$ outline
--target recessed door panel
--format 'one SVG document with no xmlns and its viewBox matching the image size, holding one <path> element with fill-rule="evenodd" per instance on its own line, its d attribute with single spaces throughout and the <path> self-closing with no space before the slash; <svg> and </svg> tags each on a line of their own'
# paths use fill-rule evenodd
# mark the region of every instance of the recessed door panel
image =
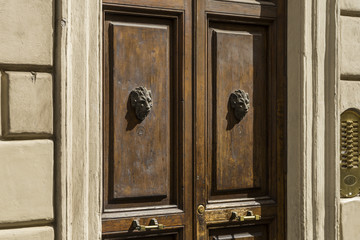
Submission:
<svg viewBox="0 0 360 240">
<path fill-rule="evenodd" d="M 105 135 L 104 142 L 107 147 L 105 151 L 105 208 L 112 209 L 156 206 L 161 205 L 174 207 L 180 203 L 178 185 L 182 179 L 180 179 L 178 173 L 182 171 L 182 150 L 176 144 L 182 142 L 182 138 L 180 134 L 182 121 L 180 115 L 181 107 L 177 98 L 182 94 L 178 86 L 181 82 L 179 72 L 179 62 L 180 58 L 178 46 L 180 40 L 175 38 L 179 33 L 178 18 L 163 18 L 109 13 L 105 22 L 106 40 L 104 49 L 107 63 L 105 70 L 105 114 L 104 123 Z"/>
<path fill-rule="evenodd" d="M 168 198 L 170 193 L 170 164 L 171 160 L 170 129 L 171 124 L 170 115 L 171 107 L 170 90 L 170 40 L 169 25 L 160 25 L 125 23 L 112 24 L 113 65 L 112 91 L 113 129 L 114 138 L 113 167 L 114 174 L 113 183 L 113 193 L 114 199 L 119 200 L 130 198 Z M 136 92 L 139 87 L 139 97 L 139 101 L 134 107 L 131 102 L 131 91 Z M 141 110 L 143 104 L 144 111 L 149 111 L 148 115 L 141 121 L 135 113 Z M 150 93 L 146 97 L 146 91 Z"/>
<path fill-rule="evenodd" d="M 147 235 L 143 234 L 135 236 L 127 235 L 122 236 L 118 236 L 106 237 L 102 239 L 104 240 L 136 240 L 134 239 L 139 240 L 177 240 L 181 239 L 181 234 L 177 233 L 173 233 L 157 234 L 152 233 L 148 234 Z"/>
<path fill-rule="evenodd" d="M 184 171 L 185 168 L 191 169 L 191 155 L 184 155 L 185 149 L 191 149 L 191 115 L 184 117 L 184 112 L 191 112 L 191 95 L 185 94 L 185 89 L 191 89 L 190 74 L 188 63 L 184 63 L 184 58 L 190 58 L 191 49 L 184 49 L 184 21 L 185 12 L 180 10 L 167 11 L 156 9 L 104 4 L 104 93 L 103 117 L 104 135 L 104 195 L 102 219 L 102 230 L 104 239 L 183 239 L 183 235 L 190 236 L 192 227 L 189 223 L 191 219 L 191 188 L 183 188 L 191 185 L 191 171 Z"/>
<path fill-rule="evenodd" d="M 219 229 L 215 230 L 210 230 L 210 239 L 213 240 L 267 240 L 267 226 L 265 225 L 261 225 L 259 226 L 251 226 L 232 228 Z"/>
<path fill-rule="evenodd" d="M 135 0 L 137 1 L 131 0 L 103 0 L 103 3 L 112 4 L 118 4 L 118 3 L 130 5 L 134 5 L 150 7 L 167 8 L 175 8 L 179 9 L 180 8 L 184 8 L 184 6 L 187 0 L 168 0 L 164 1 L 154 0 Z"/>
<path fill-rule="evenodd" d="M 176 236 L 157 236 L 145 237 L 134 236 L 130 237 L 121 237 L 115 238 L 117 237 L 113 238 L 106 238 L 103 240 L 121 240 L 128 239 L 145 240 L 151 240 L 149 239 L 154 240 L 175 240 L 177 239 Z"/>
<path fill-rule="evenodd" d="M 265 194 L 267 179 L 266 173 L 268 157 L 267 150 L 268 125 L 267 112 L 268 101 L 267 96 L 267 65 L 266 32 L 264 28 L 242 26 L 228 27 L 214 24 L 210 31 L 209 43 L 211 74 L 209 80 L 212 88 L 209 94 L 212 100 L 209 111 L 213 112 L 209 119 L 212 125 L 210 136 L 212 135 L 212 167 L 211 172 L 212 194 L 217 195 L 235 193 Z"/>
</svg>

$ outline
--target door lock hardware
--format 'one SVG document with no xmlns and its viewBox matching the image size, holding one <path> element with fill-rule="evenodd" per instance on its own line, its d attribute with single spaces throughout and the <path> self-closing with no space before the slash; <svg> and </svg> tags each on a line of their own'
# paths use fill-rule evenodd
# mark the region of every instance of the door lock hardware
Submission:
<svg viewBox="0 0 360 240">
<path fill-rule="evenodd" d="M 139 220 L 133 220 L 132 224 L 131 229 L 141 231 L 152 230 L 159 229 L 163 229 L 166 227 L 162 224 L 159 224 L 157 220 L 158 219 L 152 218 L 154 219 L 151 219 L 149 224 L 148 226 L 142 225 L 139 224 Z"/>
<path fill-rule="evenodd" d="M 360 191 L 360 164 L 359 159 L 360 155 L 359 134 L 360 114 L 359 110 L 353 109 L 349 109 L 341 114 L 340 138 L 340 173 L 341 177 L 340 189 L 341 197 L 349 198 L 354 197 L 358 195 Z"/>
<path fill-rule="evenodd" d="M 205 208 L 204 205 L 199 205 L 197 210 L 200 215 L 201 213 L 201 215 L 205 212 Z"/>
<path fill-rule="evenodd" d="M 254 215 L 252 211 L 250 210 L 248 210 L 245 216 L 239 216 L 237 212 L 231 212 L 230 220 L 237 220 L 241 222 L 246 221 L 252 221 L 256 220 L 257 221 L 261 219 L 261 216 L 259 215 Z"/>
</svg>

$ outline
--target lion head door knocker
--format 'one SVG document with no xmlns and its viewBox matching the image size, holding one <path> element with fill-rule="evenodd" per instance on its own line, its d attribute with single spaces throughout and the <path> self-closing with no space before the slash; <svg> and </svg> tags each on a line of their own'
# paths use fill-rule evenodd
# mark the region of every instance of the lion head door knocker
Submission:
<svg viewBox="0 0 360 240">
<path fill-rule="evenodd" d="M 131 105 L 135 110 L 136 117 L 141 121 L 143 121 L 149 113 L 153 105 L 151 93 L 151 91 L 146 89 L 147 88 L 140 86 L 142 87 L 138 87 L 131 91 L 130 96 Z"/>
<path fill-rule="evenodd" d="M 231 94 L 229 100 L 231 108 L 235 111 L 234 112 L 235 118 L 239 121 L 241 121 L 245 116 L 249 110 L 250 106 L 249 94 L 242 90 L 237 90 L 232 93 Z"/>
</svg>

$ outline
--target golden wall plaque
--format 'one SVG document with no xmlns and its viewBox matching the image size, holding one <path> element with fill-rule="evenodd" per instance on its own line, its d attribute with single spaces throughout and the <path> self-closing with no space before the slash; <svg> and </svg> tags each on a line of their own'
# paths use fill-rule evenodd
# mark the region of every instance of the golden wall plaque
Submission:
<svg viewBox="0 0 360 240">
<path fill-rule="evenodd" d="M 340 155 L 340 179 L 341 177 L 340 189 L 341 197 L 349 198 L 354 197 L 358 195 L 360 191 L 360 179 L 359 156 L 359 134 L 360 112 L 354 109 L 349 109 L 341 114 L 341 128 Z"/>
</svg>

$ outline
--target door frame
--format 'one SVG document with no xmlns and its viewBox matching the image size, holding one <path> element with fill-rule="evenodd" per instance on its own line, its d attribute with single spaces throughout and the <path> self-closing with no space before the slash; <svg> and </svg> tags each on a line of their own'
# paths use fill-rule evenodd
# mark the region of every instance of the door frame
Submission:
<svg viewBox="0 0 360 240">
<path fill-rule="evenodd" d="M 287 150 L 287 231 L 287 239 L 339 239 L 339 170 L 337 162 L 339 151 L 338 137 L 339 133 L 338 86 L 339 73 L 338 68 L 338 0 L 288 0 L 288 60 L 287 75 L 288 79 Z M 55 2 L 55 80 L 55 119 L 55 190 L 56 239 L 101 239 L 102 177 L 102 20 L 102 0 L 61 0 Z"/>
<path fill-rule="evenodd" d="M 288 139 L 287 202 L 287 216 L 288 220 L 287 231 L 288 239 L 339 239 L 339 225 L 340 180 L 338 160 L 340 155 L 339 136 L 339 107 L 338 84 L 339 80 L 338 59 L 338 22 L 339 15 L 338 0 L 288 0 L 288 7 L 288 103 Z"/>
</svg>

